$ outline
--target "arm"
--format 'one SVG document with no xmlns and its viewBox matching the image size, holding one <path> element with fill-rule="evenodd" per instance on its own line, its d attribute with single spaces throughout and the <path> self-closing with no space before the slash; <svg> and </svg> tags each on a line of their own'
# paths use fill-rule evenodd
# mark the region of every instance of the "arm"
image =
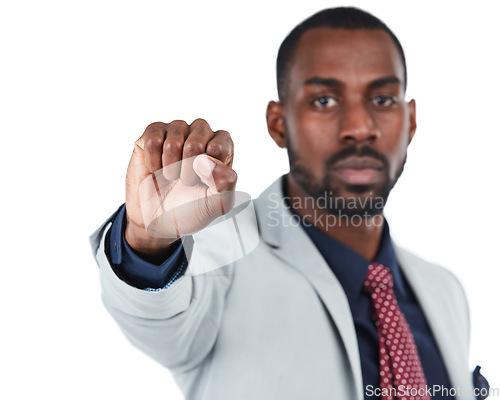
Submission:
<svg viewBox="0 0 500 400">
<path fill-rule="evenodd" d="M 127 194 L 126 207 L 127 225 L 125 237 L 131 248 L 145 259 L 154 260 L 172 251 L 171 246 L 176 240 L 199 231 L 211 223 L 217 217 L 228 212 L 233 204 L 236 175 L 232 169 L 232 142 L 226 131 L 213 132 L 205 121 L 197 120 L 189 126 L 181 121 L 165 124 L 158 123 L 150 125 L 136 144 L 127 173 Z M 168 289 L 152 291 L 141 290 L 128 284 L 117 276 L 105 253 L 106 234 L 112 225 L 108 221 L 91 239 L 95 247 L 95 255 L 100 268 L 104 304 L 132 343 L 165 366 L 182 372 L 196 367 L 211 350 L 216 340 L 223 312 L 225 296 L 231 284 L 232 274 L 229 267 L 220 268 L 228 273 L 221 273 L 215 278 L 187 273 L 176 280 Z"/>
<path fill-rule="evenodd" d="M 218 271 L 216 278 L 186 274 L 177 279 L 168 289 L 156 291 L 141 290 L 129 285 L 116 276 L 104 252 L 106 231 L 111 227 L 107 225 L 101 233 L 101 241 L 97 250 L 96 257 L 100 270 L 103 303 L 132 344 L 166 367 L 181 372 L 195 368 L 211 350 L 216 340 L 222 316 L 225 296 L 231 285 L 232 273 L 228 266 Z M 218 272 L 223 269 L 225 273 Z"/>
<path fill-rule="evenodd" d="M 122 205 L 113 221 L 112 226 L 108 231 L 105 242 L 105 252 L 110 263 L 115 273 L 120 279 L 137 288 L 142 289 L 160 289 L 170 285 L 177 278 L 183 274 L 186 262 L 186 257 L 182 243 L 186 239 L 189 243 L 190 237 L 178 240 L 170 247 L 164 258 L 157 260 L 156 262 L 148 261 L 139 256 L 128 244 L 124 236 L 124 232 L 126 224 L 125 211 L 125 207 Z"/>
</svg>

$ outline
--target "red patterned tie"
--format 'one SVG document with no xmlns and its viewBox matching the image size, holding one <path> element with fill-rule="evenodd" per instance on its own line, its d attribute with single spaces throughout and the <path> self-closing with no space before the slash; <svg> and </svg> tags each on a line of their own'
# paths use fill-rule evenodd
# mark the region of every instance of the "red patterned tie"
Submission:
<svg viewBox="0 0 500 400">
<path fill-rule="evenodd" d="M 427 385 L 413 336 L 406 320 L 397 303 L 393 289 L 393 279 L 389 269 L 378 263 L 369 264 L 369 270 L 364 283 L 364 290 L 370 293 L 373 301 L 375 324 L 377 328 L 379 339 L 381 391 L 383 400 L 429 400 L 430 396 L 426 393 Z"/>
</svg>

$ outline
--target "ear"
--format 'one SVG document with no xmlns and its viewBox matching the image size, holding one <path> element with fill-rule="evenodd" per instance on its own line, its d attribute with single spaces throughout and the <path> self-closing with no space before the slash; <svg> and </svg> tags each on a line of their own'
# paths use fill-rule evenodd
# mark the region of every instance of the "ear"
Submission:
<svg viewBox="0 0 500 400">
<path fill-rule="evenodd" d="M 286 132 L 284 120 L 284 109 L 282 104 L 274 101 L 270 101 L 267 107 L 266 116 L 267 123 L 268 129 L 269 134 L 280 148 L 286 148 Z"/>
<path fill-rule="evenodd" d="M 410 125 L 409 134 L 409 140 L 408 145 L 412 140 L 416 131 L 417 126 L 416 119 L 416 104 L 415 100 L 412 99 L 408 104 L 409 110 Z"/>
</svg>

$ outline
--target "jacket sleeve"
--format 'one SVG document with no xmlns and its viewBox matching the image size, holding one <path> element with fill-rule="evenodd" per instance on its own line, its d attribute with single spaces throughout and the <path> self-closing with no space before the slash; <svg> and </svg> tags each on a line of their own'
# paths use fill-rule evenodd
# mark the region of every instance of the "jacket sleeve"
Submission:
<svg viewBox="0 0 500 400">
<path fill-rule="evenodd" d="M 216 341 L 224 310 L 226 294 L 232 282 L 232 266 L 228 265 L 218 269 L 217 274 L 191 274 L 189 269 L 168 288 L 161 290 L 142 290 L 129 285 L 116 276 L 105 253 L 105 243 L 106 233 L 110 228 L 114 214 L 90 239 L 97 262 L 99 266 L 102 288 L 102 298 L 105 306 L 117 322 L 121 329 L 132 344 L 166 367 L 181 373 L 192 369 L 199 365 L 209 353 Z"/>
</svg>

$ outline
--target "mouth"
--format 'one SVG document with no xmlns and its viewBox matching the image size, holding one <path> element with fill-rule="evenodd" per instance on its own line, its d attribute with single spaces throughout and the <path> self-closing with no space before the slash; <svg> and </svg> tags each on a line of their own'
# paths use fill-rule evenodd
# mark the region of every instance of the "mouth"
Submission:
<svg viewBox="0 0 500 400">
<path fill-rule="evenodd" d="M 334 164 L 333 169 L 335 175 L 347 184 L 354 185 L 372 185 L 378 182 L 382 178 L 383 168 L 383 163 L 373 157 L 366 157 L 352 156 L 341 160 Z"/>
</svg>

